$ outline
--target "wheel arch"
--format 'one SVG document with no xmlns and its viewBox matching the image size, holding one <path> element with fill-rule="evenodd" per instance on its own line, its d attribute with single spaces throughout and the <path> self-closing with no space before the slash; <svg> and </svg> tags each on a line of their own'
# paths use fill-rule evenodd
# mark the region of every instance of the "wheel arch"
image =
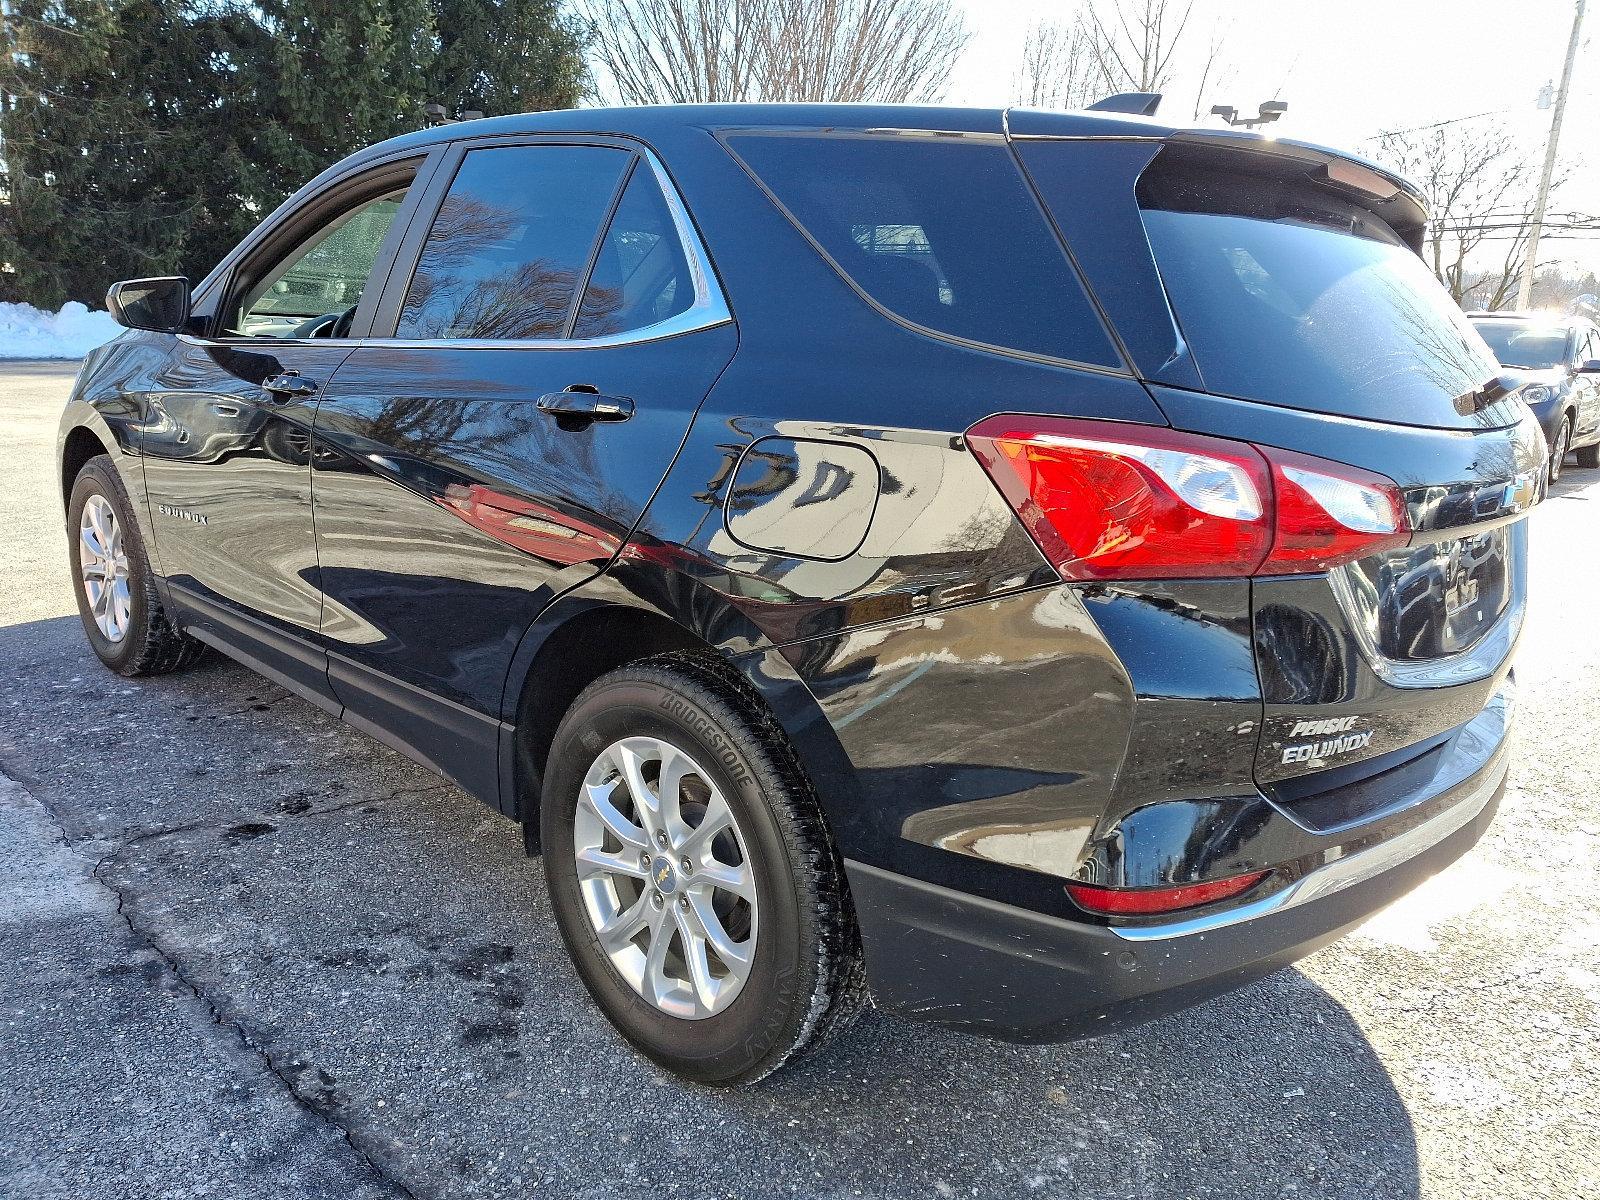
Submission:
<svg viewBox="0 0 1600 1200">
<path fill-rule="evenodd" d="M 62 437 L 59 459 L 60 474 L 59 478 L 61 502 L 64 508 L 69 501 L 77 477 L 90 460 L 101 455 L 114 456 L 113 451 L 105 438 L 87 424 L 78 424 L 67 430 Z"/>
<path fill-rule="evenodd" d="M 540 789 L 550 746 L 560 721 L 582 690 L 602 675 L 629 662 L 673 651 L 698 652 L 754 689 L 794 749 L 834 830 L 840 830 L 841 806 L 851 806 L 856 784 L 847 754 L 814 696 L 787 660 L 738 610 L 712 589 L 684 575 L 632 570 L 621 562 L 610 571 L 565 594 L 545 610 L 523 638 L 509 672 L 505 693 L 500 760 L 501 810 L 521 821 L 529 850 L 536 849 Z"/>
</svg>

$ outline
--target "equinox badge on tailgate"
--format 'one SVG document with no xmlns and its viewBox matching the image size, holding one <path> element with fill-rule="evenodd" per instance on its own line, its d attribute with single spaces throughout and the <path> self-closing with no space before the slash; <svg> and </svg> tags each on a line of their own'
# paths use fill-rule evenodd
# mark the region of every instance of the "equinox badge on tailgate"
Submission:
<svg viewBox="0 0 1600 1200">
<path fill-rule="evenodd" d="M 1314 734 L 1340 735 L 1317 741 L 1285 746 L 1281 760 L 1283 764 L 1299 763 L 1325 759 L 1367 747 L 1374 731 L 1352 732 L 1353 726 L 1362 720 L 1358 715 L 1348 717 L 1297 721 L 1290 732 L 1290 738 Z"/>
</svg>

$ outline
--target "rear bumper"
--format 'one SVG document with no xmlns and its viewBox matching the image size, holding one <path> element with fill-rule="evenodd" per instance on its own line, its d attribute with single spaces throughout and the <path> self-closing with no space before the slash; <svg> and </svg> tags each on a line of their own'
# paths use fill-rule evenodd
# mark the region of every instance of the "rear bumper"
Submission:
<svg viewBox="0 0 1600 1200">
<path fill-rule="evenodd" d="M 1429 802 L 1427 819 L 1390 838 L 1328 863 L 1258 901 L 1214 914 L 1133 928 L 1115 928 L 1053 917 L 969 895 L 852 861 L 845 863 L 861 928 L 872 992 L 879 1007 L 909 1018 L 1016 1041 L 1047 1042 L 1094 1036 L 1165 1015 L 1256 979 L 1326 945 L 1461 856 L 1476 843 L 1492 819 L 1505 788 L 1507 761 L 1503 746 L 1479 771 Z"/>
</svg>

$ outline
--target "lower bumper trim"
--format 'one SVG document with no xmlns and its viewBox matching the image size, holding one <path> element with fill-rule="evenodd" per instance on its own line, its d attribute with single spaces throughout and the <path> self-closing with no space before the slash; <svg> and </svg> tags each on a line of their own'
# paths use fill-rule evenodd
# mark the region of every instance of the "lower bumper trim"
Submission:
<svg viewBox="0 0 1600 1200">
<path fill-rule="evenodd" d="M 1259 911 L 1232 910 L 1230 923 L 1164 928 L 1164 936 L 1136 940 L 1108 927 L 1040 914 L 847 860 L 846 869 L 859 921 L 872 993 L 879 1008 L 912 1019 L 1015 1041 L 1054 1042 L 1096 1036 L 1162 1016 L 1255 980 L 1325 946 L 1470 850 L 1492 819 L 1504 790 L 1505 764 L 1498 762 L 1463 786 L 1464 798 L 1392 841 L 1374 847 L 1304 877 L 1304 891 Z"/>
</svg>

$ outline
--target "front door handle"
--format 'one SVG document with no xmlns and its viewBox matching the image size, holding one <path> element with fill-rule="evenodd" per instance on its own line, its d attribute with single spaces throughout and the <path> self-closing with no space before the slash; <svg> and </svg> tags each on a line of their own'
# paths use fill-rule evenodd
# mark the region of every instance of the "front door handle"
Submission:
<svg viewBox="0 0 1600 1200">
<path fill-rule="evenodd" d="M 630 419 L 636 406 L 631 398 L 603 395 L 591 390 L 569 390 L 541 395 L 536 402 L 540 412 L 559 418 L 567 418 L 586 422 L 618 422 Z"/>
<path fill-rule="evenodd" d="M 300 375 L 298 371 L 291 370 L 281 374 L 270 376 L 263 381 L 261 386 L 270 398 L 280 403 L 285 403 L 292 399 L 305 399 L 315 394 L 319 388 L 315 382 Z"/>
</svg>

